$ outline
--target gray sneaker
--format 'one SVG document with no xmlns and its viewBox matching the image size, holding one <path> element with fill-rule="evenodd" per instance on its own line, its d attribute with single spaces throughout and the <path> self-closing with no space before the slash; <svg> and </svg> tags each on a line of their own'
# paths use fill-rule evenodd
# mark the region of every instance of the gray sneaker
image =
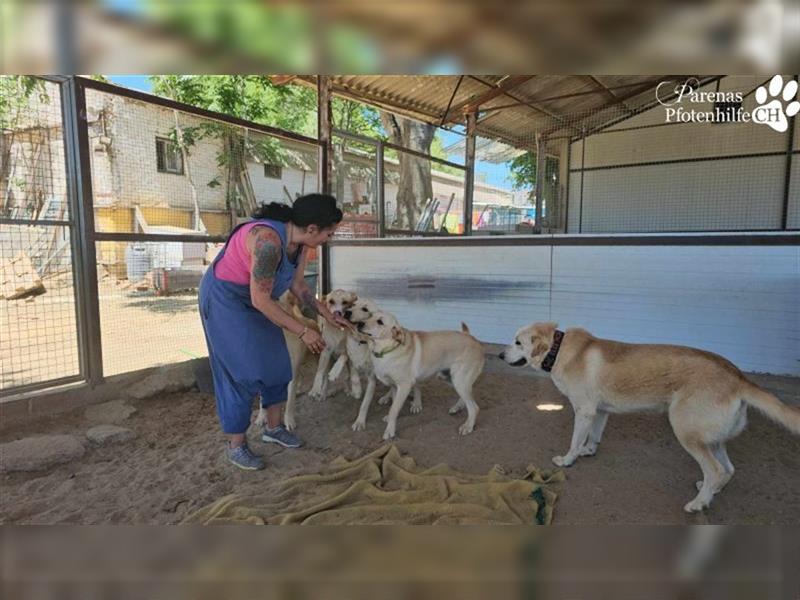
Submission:
<svg viewBox="0 0 800 600">
<path fill-rule="evenodd" d="M 227 447 L 227 455 L 230 463 L 244 470 L 260 470 L 265 468 L 265 463 L 261 458 L 253 454 L 246 444 L 233 448 Z"/>
<path fill-rule="evenodd" d="M 265 442 L 277 443 L 286 448 L 299 448 L 303 443 L 294 435 L 286 429 L 282 424 L 273 429 L 265 427 L 262 432 L 262 440 Z"/>
</svg>

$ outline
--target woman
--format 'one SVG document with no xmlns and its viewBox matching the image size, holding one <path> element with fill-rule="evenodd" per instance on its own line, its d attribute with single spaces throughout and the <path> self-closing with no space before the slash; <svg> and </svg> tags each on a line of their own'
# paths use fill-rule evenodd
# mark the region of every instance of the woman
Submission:
<svg viewBox="0 0 800 600">
<path fill-rule="evenodd" d="M 217 411 L 224 433 L 229 435 L 227 457 L 236 466 L 246 470 L 264 469 L 264 461 L 248 449 L 245 433 L 250 423 L 253 397 L 260 396 L 261 406 L 267 409 L 267 422 L 262 433 L 262 440 L 293 448 L 301 446 L 300 441 L 281 424 L 281 405 L 287 400 L 287 387 L 293 376 L 283 329 L 296 334 L 312 353 L 320 353 L 325 343 L 317 332 L 306 327 L 282 309 L 277 300 L 288 289 L 299 299 L 304 314 L 312 318 L 319 315 L 336 327 L 349 327 L 347 320 L 331 314 L 315 297 L 303 279 L 308 250 L 330 240 L 343 216 L 330 195 L 310 194 L 297 199 L 292 206 L 275 203 L 263 206 L 253 214 L 254 220 L 238 226 L 233 230 L 224 247 L 204 276 L 200 288 L 200 312 L 208 347 L 214 383 Z"/>
</svg>

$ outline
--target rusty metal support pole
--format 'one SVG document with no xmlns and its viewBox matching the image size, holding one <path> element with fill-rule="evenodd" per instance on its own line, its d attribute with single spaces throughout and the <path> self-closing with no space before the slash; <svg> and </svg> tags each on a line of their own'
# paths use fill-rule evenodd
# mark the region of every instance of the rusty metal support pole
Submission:
<svg viewBox="0 0 800 600">
<path fill-rule="evenodd" d="M 464 235 L 472 235 L 472 219 L 475 173 L 476 128 L 477 120 L 477 112 L 471 112 L 466 115 L 467 125 L 467 131 L 465 157 L 465 164 L 466 168 L 465 177 L 464 200 Z"/>
<path fill-rule="evenodd" d="M 536 133 L 536 160 L 537 164 L 536 173 L 535 202 L 535 220 L 534 233 L 538 234 L 542 233 L 544 183 L 545 179 L 546 159 L 544 138 L 540 133 Z"/>
<path fill-rule="evenodd" d="M 329 76 L 318 75 L 317 79 L 318 105 L 318 131 L 319 149 L 318 178 L 320 193 L 330 194 L 332 187 L 331 183 L 332 137 L 331 84 Z M 318 293 L 327 294 L 331 289 L 330 264 L 330 250 L 326 243 L 320 247 L 319 258 L 319 272 Z"/>
</svg>

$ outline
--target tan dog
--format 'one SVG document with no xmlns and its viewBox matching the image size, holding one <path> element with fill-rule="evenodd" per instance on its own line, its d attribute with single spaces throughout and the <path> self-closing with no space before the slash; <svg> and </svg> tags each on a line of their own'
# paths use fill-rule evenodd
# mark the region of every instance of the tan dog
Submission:
<svg viewBox="0 0 800 600">
<path fill-rule="evenodd" d="M 583 329 L 569 329 L 562 334 L 555 323 L 535 323 L 519 330 L 513 343 L 499 356 L 513 366 L 529 365 L 537 370 L 550 370 L 553 383 L 569 399 L 575 414 L 574 429 L 570 448 L 566 455 L 552 458 L 555 465 L 569 467 L 580 456 L 595 455 L 609 414 L 661 408 L 667 410 L 671 426 L 680 443 L 699 464 L 704 480 L 697 482 L 698 495 L 683 508 L 688 512 L 700 511 L 709 505 L 712 499 L 731 479 L 735 470 L 726 452 L 725 442 L 740 433 L 746 427 L 746 406 L 752 406 L 795 433 L 800 434 L 800 410 L 783 404 L 774 396 L 752 383 L 729 361 L 713 353 L 687 347 L 667 345 L 631 344 L 596 338 Z"/>
<path fill-rule="evenodd" d="M 367 387 L 362 400 L 357 417 L 352 426 L 353 431 L 365 430 L 368 411 L 374 396 L 376 381 L 370 348 L 368 344 L 369 338 L 356 332 L 350 332 L 346 342 L 347 355 L 351 368 L 351 388 L 356 389 L 352 384 L 353 377 L 359 380 L 358 389 L 360 389 L 360 376 L 364 375 L 367 382 Z M 380 310 L 376 303 L 370 299 L 359 297 L 353 305 L 344 312 L 344 317 L 354 324 L 365 322 Z M 417 413 L 421 411 L 421 390 L 416 386 L 414 386 L 415 400 L 412 406 L 412 412 Z M 393 394 L 391 389 L 378 400 L 378 404 L 387 404 L 391 399 Z"/>
<path fill-rule="evenodd" d="M 327 389 L 330 378 L 327 373 L 333 356 L 339 358 L 333 369 L 335 379 L 344 367 L 347 359 L 346 350 L 347 331 L 330 325 L 320 318 L 322 336 L 326 346 L 320 355 L 317 369 L 312 388 L 308 395 L 319 400 L 325 400 L 327 396 Z M 326 295 L 323 299 L 331 313 L 341 316 L 357 301 L 357 295 L 353 292 L 337 289 Z M 353 393 L 361 390 L 350 390 Z"/>
<path fill-rule="evenodd" d="M 383 437 L 387 440 L 395 437 L 397 417 L 410 391 L 420 382 L 444 371 L 459 395 L 459 400 L 450 410 L 450 414 L 455 414 L 466 406 L 468 418 L 459 429 L 460 434 L 465 435 L 473 431 L 479 409 L 472 396 L 472 386 L 483 370 L 485 359 L 482 344 L 471 336 L 466 325 L 462 324 L 462 332 L 448 331 L 425 332 L 408 330 L 402 327 L 392 314 L 379 312 L 357 325 L 357 330 L 370 338 L 372 362 L 376 377 L 385 384 L 393 386 L 394 396 L 389 413 L 386 418 L 387 424 Z M 415 391 L 415 403 L 419 400 Z"/>
<path fill-rule="evenodd" d="M 287 400 L 284 415 L 284 424 L 289 431 L 293 431 L 296 427 L 295 412 L 295 406 L 300 367 L 308 353 L 307 347 L 296 334 L 285 329 L 283 330 L 292 369 L 293 378 L 288 387 Z M 293 294 L 287 291 L 280 297 L 279 302 L 283 308 L 310 329 L 320 331 L 317 323 L 303 315 Z M 266 422 L 266 410 L 260 407 L 255 423 L 259 426 L 263 426 Z"/>
</svg>

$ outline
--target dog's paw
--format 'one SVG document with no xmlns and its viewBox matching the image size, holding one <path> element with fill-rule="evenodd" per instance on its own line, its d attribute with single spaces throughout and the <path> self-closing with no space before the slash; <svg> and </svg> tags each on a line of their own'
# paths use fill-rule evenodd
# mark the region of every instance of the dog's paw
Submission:
<svg viewBox="0 0 800 600">
<path fill-rule="evenodd" d="M 352 425 L 352 430 L 355 431 L 361 431 L 365 430 L 366 426 L 365 421 L 363 421 L 359 419 L 357 419 Z"/>
<path fill-rule="evenodd" d="M 284 417 L 284 424 L 287 430 L 291 432 L 296 429 L 296 421 L 293 415 L 285 414 Z"/>
<path fill-rule="evenodd" d="M 704 482 L 703 480 L 700 480 L 696 482 L 696 488 L 699 492 L 702 489 Z"/>
<path fill-rule="evenodd" d="M 362 398 L 362 390 L 359 388 L 355 389 L 349 389 L 346 393 L 352 398 L 357 400 Z"/>
<path fill-rule="evenodd" d="M 417 414 L 421 412 L 422 410 L 422 403 L 413 402 L 410 406 L 410 412 L 413 414 Z"/>
<path fill-rule="evenodd" d="M 583 457 L 587 457 L 596 455 L 597 449 L 597 444 L 585 444 L 581 449 L 579 455 Z"/>
<path fill-rule="evenodd" d="M 377 402 L 380 405 L 384 405 L 388 404 L 391 400 L 392 399 L 392 395 L 391 393 L 387 393 L 378 399 Z"/>
<path fill-rule="evenodd" d="M 557 466 L 562 467 L 567 467 L 571 466 L 574 462 L 574 460 L 569 460 L 564 456 L 556 456 L 552 458 L 552 462 Z"/>
<path fill-rule="evenodd" d="M 382 419 L 383 422 L 388 423 L 389 421 L 389 417 L 387 413 Z"/>
<path fill-rule="evenodd" d="M 684 506 L 684 511 L 688 513 L 692 513 L 701 512 L 708 505 L 697 498 L 695 498 Z"/>
<path fill-rule="evenodd" d="M 383 436 L 383 440 L 387 441 L 393 439 L 395 436 L 395 429 L 390 427 L 387 427 L 384 432 Z"/>
<path fill-rule="evenodd" d="M 452 406 L 448 411 L 450 415 L 454 415 L 460 412 L 464 407 L 463 403 L 458 402 Z"/>
<path fill-rule="evenodd" d="M 459 430 L 459 434 L 461 435 L 465 435 L 469 434 L 473 431 L 474 427 L 474 426 L 468 423 L 465 423 L 460 426 Z"/>
</svg>

